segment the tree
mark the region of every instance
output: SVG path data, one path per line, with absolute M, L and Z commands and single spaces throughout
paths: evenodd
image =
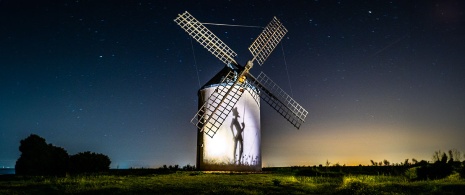
M 64 176 L 68 167 L 68 153 L 63 148 L 54 146 L 51 144 L 47 144 L 45 139 L 35 134 L 31 134 L 30 136 L 25 139 L 20 141 L 19 149 L 21 153 L 20 158 L 16 162 L 15 168 L 16 174 L 21 175 L 47 175 Z
M 437 150 L 439 151 L 435 151 L 432 157 L 433 162 L 439 162 L 441 160 L 441 156 L 442 154 L 441 150 Z
M 449 155 L 449 161 L 447 162 L 452 163 L 454 162 L 454 154 L 452 150 L 450 150 L 448 151 Z
M 387 160 L 385 159 L 383 160 L 384 166 L 389 166 L 390 164 L 391 163 Z
M 441 161 L 439 161 L 443 164 L 447 163 L 447 160 L 448 158 L 446 154 L 447 153 L 443 153 L 442 158 L 441 156 Z
M 410 159 L 405 159 L 404 164 L 404 166 L 409 166 L 410 165 L 409 160 Z
M 101 154 L 95 153 L 88 151 L 84 152 L 82 152 L 71 156 L 70 159 L 70 172 L 73 173 L 92 173 L 101 172 L 109 170 L 109 165 L 110 167 L 111 162 L 108 156 Z
M 21 156 L 16 162 L 15 168 L 16 174 L 23 175 L 39 175 L 43 174 L 46 166 L 47 156 L 47 145 L 45 139 L 36 135 L 32 134 L 25 139 L 20 141 L 19 151 L 21 152 Z
M 454 161 L 456 161 L 460 162 L 462 158 L 461 153 L 460 151 L 454 148 L 453 150 L 452 148 L 452 152 L 454 157 Z

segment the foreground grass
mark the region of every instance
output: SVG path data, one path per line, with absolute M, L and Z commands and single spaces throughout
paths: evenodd
M 411 182 L 402 176 L 387 176 L 349 175 L 338 177 L 322 177 L 296 176 L 292 174 L 276 173 L 211 173 L 180 171 L 168 174 L 132 175 L 105 175 L 83 176 L 70 176 L 61 178 L 51 177 L 34 177 L 4 176 L 0 177 L 0 194 L 61 194 L 65 193 L 76 194 L 82 193 L 87 194 L 457 194 L 465 192 L 465 180 L 459 178 L 457 174 L 441 180 Z

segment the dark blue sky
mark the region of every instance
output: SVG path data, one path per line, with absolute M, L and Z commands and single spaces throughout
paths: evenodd
M 306 121 L 299 131 L 266 105 L 262 104 L 262 134 L 263 166 L 314 165 L 329 162 L 344 164 L 369 164 L 369 160 L 399 162 L 407 158 L 430 160 L 434 151 L 455 148 L 464 152 L 465 122 L 465 19 L 462 1 L 295 1 L 291 3 L 283 1 L 129 1 L 124 3 L 112 1 L 25 1 L 1 0 L 0 8 L 0 166 L 13 166 L 20 153 L 18 149 L 19 141 L 32 133 L 42 136 L 50 143 L 63 147 L 71 154 L 88 150 L 109 155 L 113 163 L 111 167 L 156 167 L 166 164 L 195 164 L 196 128 L 189 122 L 197 110 L 197 90 L 225 65 L 194 41 L 192 47 L 190 37 L 172 21 L 180 13 L 188 11 L 201 22 L 259 26 L 265 26 L 275 15 L 289 31 L 283 40 L 263 66 L 255 66 L 251 72 L 256 75 L 262 70 L 309 111 Z M 238 54 L 236 61 L 243 64 L 251 58 L 247 48 L 262 30 L 257 28 L 206 26 Z

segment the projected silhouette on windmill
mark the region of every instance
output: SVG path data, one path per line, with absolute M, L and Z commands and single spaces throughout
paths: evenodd
M 243 153 L 243 147 L 244 143 L 243 134 L 245 126 L 244 119 L 240 125 L 238 118 L 240 117 L 236 106 L 232 111 L 234 117 L 231 122 L 230 128 L 233 135 L 234 145 L 234 153 L 233 151 L 234 158 L 234 162 L 238 164 L 240 164 Z M 238 147 L 239 148 L 239 152 L 237 154 L 237 152 Z
M 301 126 L 308 112 L 286 93 L 267 76 L 262 71 L 256 78 L 249 72 L 255 61 L 261 66 L 288 31 L 276 17 L 265 27 L 261 33 L 248 48 L 253 57 L 243 67 L 233 59 L 237 54 L 187 11 L 177 16 L 174 21 L 206 49 L 226 65 L 203 86 L 199 90 L 199 110 L 191 121 L 198 128 L 197 149 L 197 167 L 201 170 L 261 170 L 261 154 L 260 101 L 259 97 L 297 128 Z M 242 116 L 241 116 L 237 108 L 244 108 Z M 230 125 L 222 125 L 226 121 L 231 121 Z M 242 117 L 242 123 L 238 120 Z

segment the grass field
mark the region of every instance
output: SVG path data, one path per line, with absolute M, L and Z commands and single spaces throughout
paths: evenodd
M 0 176 L 0 194 L 61 194 L 65 193 L 78 194 L 196 194 L 460 194 L 465 192 L 465 180 L 460 178 L 458 174 L 454 174 L 444 179 L 424 181 L 411 181 L 403 176 L 361 175 L 346 175 L 333 177 L 321 176 L 298 176 L 291 172 L 279 172 L 279 171 L 259 173 L 197 172 L 193 171 L 171 171 L 173 172 L 142 174 L 110 174 L 79 176 L 55 177 L 26 177 L 10 175 Z

